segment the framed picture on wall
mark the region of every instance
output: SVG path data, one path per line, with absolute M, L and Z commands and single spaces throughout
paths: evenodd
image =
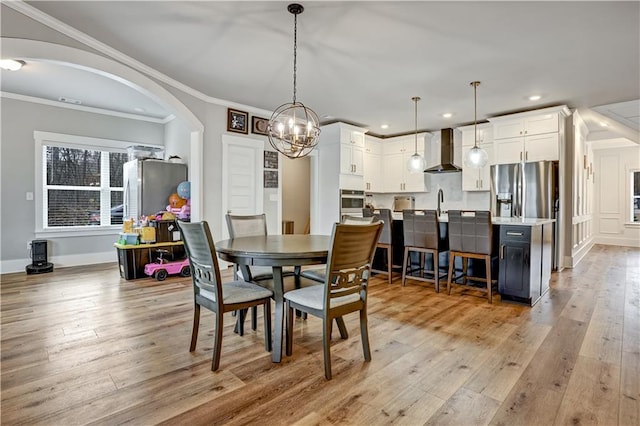
M 273 151 L 264 151 L 264 168 L 267 169 L 278 169 L 278 153 Z
M 248 134 L 248 114 L 249 113 L 229 108 L 228 107 L 227 127 L 227 131 L 245 134 Z
M 254 134 L 264 135 L 268 135 L 267 131 L 268 129 L 269 120 L 267 119 L 255 116 L 252 116 L 252 123 L 251 132 Z

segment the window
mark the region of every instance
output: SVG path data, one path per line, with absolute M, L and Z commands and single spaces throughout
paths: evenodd
M 123 202 L 123 165 L 127 160 L 127 154 L 115 151 L 58 146 L 42 145 L 44 160 L 46 171 L 46 182 L 44 182 L 43 205 L 46 212 L 43 228 L 112 225 L 122 224 Z
M 99 229 L 112 230 L 123 223 L 123 165 L 128 159 L 126 149 L 135 143 L 35 131 L 34 136 L 36 143 L 36 159 L 37 181 L 41 183 L 36 189 L 36 233 L 69 232 L 89 231 L 94 232 Z
M 631 223 L 640 223 L 640 171 L 633 171 L 631 174 Z

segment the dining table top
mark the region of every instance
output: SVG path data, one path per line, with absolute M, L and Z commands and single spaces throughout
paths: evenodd
M 325 263 L 330 245 L 330 235 L 290 234 L 283 235 L 274 235 L 243 237 L 225 240 L 216 243 L 216 250 L 222 259 L 246 265 L 280 266 L 292 266 Z

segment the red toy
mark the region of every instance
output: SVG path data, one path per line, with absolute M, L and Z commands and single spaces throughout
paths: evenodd
M 146 275 L 155 277 L 159 281 L 165 280 L 169 274 L 179 274 L 184 277 L 187 277 L 191 275 L 189 260 L 186 258 L 178 261 L 170 262 L 165 259 L 160 255 L 155 263 L 145 264 L 144 271 Z

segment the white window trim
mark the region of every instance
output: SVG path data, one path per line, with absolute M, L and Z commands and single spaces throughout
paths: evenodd
M 623 226 L 633 228 L 636 227 L 640 227 L 640 222 L 633 221 L 634 213 L 634 173 L 640 173 L 640 169 L 628 169 L 628 182 L 629 186 L 627 192 L 625 203 L 628 203 L 628 211 L 627 221 Z
M 98 228 L 92 226 L 60 227 L 53 229 L 44 229 L 44 219 L 43 202 L 44 198 L 43 183 L 43 146 L 63 146 L 81 149 L 89 149 L 106 148 L 125 151 L 130 146 L 141 146 L 164 149 L 163 145 L 81 136 L 39 131 L 34 131 L 35 152 L 35 238 L 73 237 L 82 236 L 115 235 L 121 230 L 121 225 L 105 226 Z

